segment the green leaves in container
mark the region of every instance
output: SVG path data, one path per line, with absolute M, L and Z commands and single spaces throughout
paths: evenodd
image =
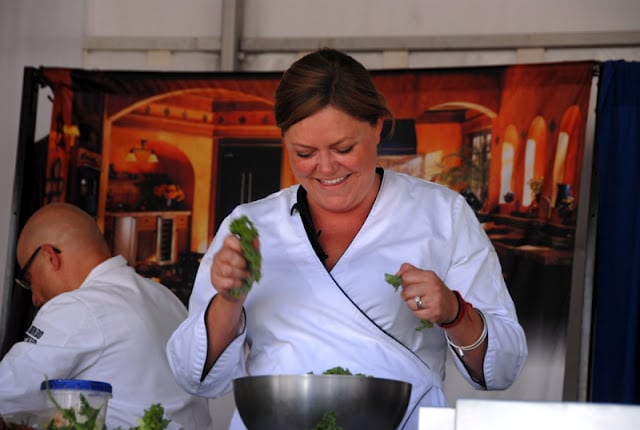
M 47 425 L 46 430 L 106 430 L 106 425 L 99 424 L 98 417 L 102 408 L 93 408 L 82 393 L 80 397 L 81 406 L 76 416 L 75 408 L 64 408 L 59 404 L 49 388 L 48 378 L 45 378 L 47 396 L 53 403 L 62 420 L 54 418 Z M 151 405 L 138 420 L 138 426 L 134 427 L 129 427 L 129 430 L 165 430 L 171 421 L 163 416 L 165 412 L 164 407 L 159 403 Z M 120 426 L 114 430 L 123 430 Z
M 76 415 L 76 411 L 73 407 L 63 408 L 52 393 L 49 387 L 49 380 L 45 376 L 45 383 L 47 396 L 53 404 L 59 415 L 51 420 L 47 425 L 47 430 L 101 430 L 106 429 L 106 426 L 100 424 L 98 419 L 101 409 L 92 407 L 89 403 L 84 394 L 80 394 L 80 407 Z
M 247 293 L 251 288 L 254 282 L 258 282 L 261 277 L 261 266 L 262 258 L 258 246 L 259 233 L 252 222 L 245 214 L 231 221 L 230 226 L 230 232 L 240 239 L 243 255 L 247 262 L 247 268 L 250 274 L 248 278 L 244 279 L 241 287 L 235 289 L 230 292 L 231 296 L 238 297 Z

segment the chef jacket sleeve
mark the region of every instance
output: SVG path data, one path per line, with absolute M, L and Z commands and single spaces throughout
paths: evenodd
M 214 239 L 211 245 L 201 260 L 196 276 L 191 296 L 189 302 L 189 316 L 174 332 L 169 340 L 166 350 L 170 367 L 178 384 L 187 392 L 204 397 L 214 398 L 222 396 L 231 390 L 233 379 L 244 374 L 245 364 L 244 344 L 246 337 L 244 315 L 238 335 L 227 347 L 207 374 L 203 374 L 208 348 L 207 327 L 205 321 L 206 312 L 215 294 L 215 290 L 210 281 L 210 270 L 215 252 L 221 247 L 225 234 L 219 233 Z M 228 231 L 229 216 L 221 225 L 219 232 Z
M 470 207 L 459 197 L 456 207 L 453 238 L 454 244 L 452 263 L 445 279 L 445 284 L 450 288 L 459 291 L 465 300 L 471 303 L 486 316 L 488 335 L 488 346 L 484 362 L 484 374 L 487 390 L 501 390 L 510 387 L 521 372 L 524 366 L 528 352 L 524 330 L 518 321 L 514 304 L 509 294 L 504 281 L 499 260 L 494 248 Z M 454 354 L 454 362 L 464 378 L 472 385 L 480 390 L 484 388 L 471 378 L 460 359 Z
M 171 337 L 167 345 L 167 355 L 170 367 L 179 385 L 186 391 L 192 394 L 204 397 L 217 398 L 231 391 L 233 379 L 244 375 L 244 344 L 246 336 L 244 317 L 238 335 L 225 349 L 208 373 L 203 374 L 208 349 L 207 330 L 205 319 L 206 308 L 198 314 L 190 315 L 178 328 Z
M 83 303 L 70 294 L 62 294 L 49 301 L 40 309 L 25 336 L 25 341 L 16 343 L 8 352 L 0 363 L 0 412 L 7 413 L 11 411 L 42 409 L 43 396 L 39 394 L 41 382 L 46 379 L 69 378 L 95 363 L 104 351 L 104 337 L 92 311 Z

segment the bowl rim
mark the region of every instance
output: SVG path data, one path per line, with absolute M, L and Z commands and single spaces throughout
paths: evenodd
M 234 378 L 233 383 L 247 380 L 264 379 L 287 379 L 302 378 L 306 379 L 310 378 L 317 379 L 328 379 L 334 377 L 339 377 L 342 379 L 363 379 L 383 382 L 387 382 L 401 384 L 405 384 L 412 388 L 412 384 L 411 382 L 383 377 L 353 374 L 321 374 L 305 373 L 303 374 L 287 373 L 281 374 L 269 374 L 247 375 Z

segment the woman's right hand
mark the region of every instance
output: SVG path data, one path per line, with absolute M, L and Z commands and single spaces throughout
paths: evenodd
M 214 255 L 210 270 L 210 280 L 214 288 L 218 293 L 214 298 L 206 312 L 208 345 L 208 351 L 203 372 L 207 374 L 222 352 L 237 335 L 240 328 L 241 314 L 243 305 L 247 294 L 233 295 L 232 290 L 242 287 L 242 281 L 250 275 L 247 269 L 247 262 L 244 258 L 240 241 L 233 233 L 225 237 L 222 247 Z
M 246 259 L 244 258 L 240 239 L 232 234 L 225 237 L 222 248 L 214 255 L 210 271 L 210 278 L 213 286 L 221 297 L 229 301 L 242 303 L 246 297 L 246 293 L 235 297 L 230 291 L 241 287 L 243 280 L 250 276 L 247 265 Z

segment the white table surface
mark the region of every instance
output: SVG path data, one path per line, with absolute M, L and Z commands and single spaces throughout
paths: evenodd
M 419 430 L 568 430 L 572 429 L 589 430 L 640 430 L 640 405 L 631 405 L 576 402 L 545 402 L 465 399 L 461 399 L 456 402 L 455 408 L 419 408 Z

